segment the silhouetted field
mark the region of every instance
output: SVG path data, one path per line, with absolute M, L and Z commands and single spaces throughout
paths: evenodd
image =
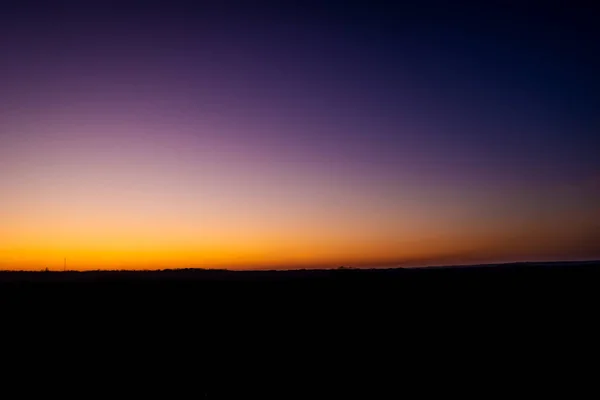
M 132 394 L 141 391 L 166 397 L 190 396 L 213 399 L 236 398 L 313 398 L 338 398 L 341 393 L 366 398 L 396 398 L 410 387 L 429 393 L 444 382 L 443 390 L 473 388 L 471 381 L 500 380 L 489 388 L 517 387 L 517 381 L 502 374 L 490 375 L 488 368 L 509 368 L 512 374 L 522 367 L 528 377 L 527 362 L 548 363 L 565 354 L 587 354 L 587 347 L 577 350 L 586 334 L 593 335 L 599 294 L 600 262 L 539 264 L 525 263 L 492 266 L 407 269 L 236 272 L 213 270 L 181 270 L 130 272 L 0 272 L 0 299 L 3 334 L 18 328 L 25 347 L 16 347 L 19 355 L 24 349 L 53 364 L 65 358 L 83 374 L 109 367 L 111 379 L 91 374 L 91 385 L 120 387 L 116 377 L 134 388 Z M 148 378 L 158 368 L 162 373 L 173 371 L 172 383 L 157 391 L 163 378 Z M 461 380 L 459 365 L 468 365 L 469 382 Z M 143 387 L 131 381 L 131 375 L 142 376 Z M 8 352 L 15 347 L 16 339 L 6 339 Z M 436 385 L 418 379 L 436 375 Z M 205 385 L 196 384 L 199 375 Z
M 177 305 L 173 309 L 198 306 L 206 313 L 217 313 L 226 308 L 230 311 L 242 310 L 246 307 L 256 307 L 256 312 L 266 312 L 281 306 L 318 310 L 332 306 L 337 312 L 374 305 L 376 310 L 397 307 L 407 310 L 428 306 L 440 308 L 453 304 L 463 303 L 472 306 L 483 301 L 508 305 L 515 301 L 572 301 L 579 298 L 596 296 L 600 273 L 600 262 L 565 262 L 561 263 L 521 263 L 477 266 L 381 269 L 354 269 L 267 271 L 239 271 L 188 269 L 149 271 L 31 272 L 0 271 L 0 285 L 3 301 L 10 301 L 17 305 L 30 305 L 49 306 L 62 303 L 96 304 L 100 306 L 137 304 L 141 307 Z
M 341 267 L 337 269 L 258 270 L 250 271 L 239 271 L 223 269 L 194 269 L 130 270 L 55 271 L 51 270 L 33 271 L 0 271 L 0 283 L 34 283 L 115 282 L 137 283 L 142 282 L 212 282 L 300 282 L 304 283 L 329 282 L 347 282 L 359 280 L 363 282 L 380 283 L 392 281 L 400 284 L 403 280 L 419 278 L 432 279 L 457 277 L 469 279 L 485 279 L 494 277 L 527 278 L 537 277 L 545 279 L 559 275 L 563 278 L 579 277 L 583 274 L 595 274 L 600 267 L 600 261 L 581 261 L 579 262 L 533 262 L 475 265 L 410 268 L 389 268 L 367 269 Z

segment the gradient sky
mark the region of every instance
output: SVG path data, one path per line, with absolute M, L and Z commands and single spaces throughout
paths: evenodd
M 415 265 L 600 258 L 600 103 L 598 14 L 591 8 L 569 9 L 520 1 L 456 9 L 445 2 L 418 1 L 419 6 L 393 6 L 380 2 L 236 2 L 110 2 L 19 1 L 0 10 L 0 269 L 62 269 L 65 256 L 71 269 L 196 267 L 261 268 Z

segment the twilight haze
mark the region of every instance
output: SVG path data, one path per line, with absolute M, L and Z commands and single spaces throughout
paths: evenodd
M 424 1 L 421 6 L 392 6 L 382 2 L 237 2 L 206 2 L 46 1 L 33 4 L 17 2 L 0 10 L 0 269 L 62 269 L 64 256 L 72 269 L 209 267 L 234 269 L 449 264 L 530 260 L 600 259 L 600 144 L 597 16 L 592 8 L 569 9 L 519 1 L 460 9 Z

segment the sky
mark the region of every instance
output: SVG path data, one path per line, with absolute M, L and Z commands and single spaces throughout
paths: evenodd
M 600 68 L 597 11 L 575 3 L 491 2 L 462 8 L 450 2 L 333 2 L 319 1 L 260 2 L 92 1 L 82 2 L 52 1 L 1 3 L 0 17 L 0 269 L 62 269 L 66 257 L 69 269 L 231 268 L 236 269 L 414 266 L 504 262 L 600 259 Z

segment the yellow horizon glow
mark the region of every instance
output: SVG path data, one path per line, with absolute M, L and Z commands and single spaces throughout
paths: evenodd
M 78 144 L 81 148 L 74 158 L 36 148 L 37 159 L 22 149 L 19 159 L 5 163 L 0 179 L 0 269 L 62 269 L 65 256 L 69 268 L 79 270 L 102 269 L 223 268 L 237 269 L 399 265 L 423 265 L 588 257 L 596 255 L 599 226 L 597 192 L 579 188 L 504 186 L 465 182 L 448 182 L 410 175 L 358 175 L 353 169 L 331 168 L 326 164 L 293 164 L 274 159 L 267 163 L 251 159 L 227 160 L 204 159 L 185 147 L 171 150 L 163 143 L 139 141 L 132 147 L 136 151 L 113 150 L 112 144 L 94 140 L 90 145 Z

